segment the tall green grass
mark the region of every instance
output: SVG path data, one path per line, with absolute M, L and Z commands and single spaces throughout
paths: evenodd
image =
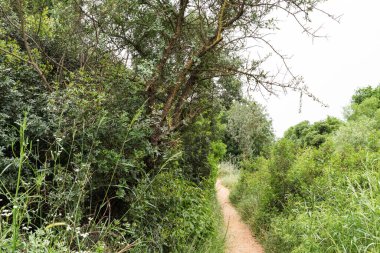
M 267 252 L 290 252 L 294 253 L 315 252 L 380 252 L 380 172 L 379 153 L 375 151 L 361 150 L 350 153 L 331 150 L 331 144 L 327 143 L 319 149 L 310 148 L 300 151 L 288 170 L 283 170 L 282 181 L 274 180 L 271 165 L 276 164 L 280 170 L 282 165 L 270 159 L 279 159 L 272 155 L 266 162 L 256 163 L 257 172 L 244 172 L 231 195 L 231 200 L 238 208 L 243 218 L 260 238 L 265 247 Z M 283 189 L 285 194 L 284 200 L 278 193 L 276 189 Z
M 236 165 L 231 162 L 226 161 L 219 163 L 218 172 L 218 176 L 224 186 L 231 189 L 238 183 L 240 176 L 240 171 L 238 170 Z
M 78 170 L 73 174 L 69 169 L 60 166 L 58 160 L 63 148 L 58 138 L 55 144 L 56 148 L 50 150 L 53 162 L 53 179 L 49 178 L 49 165 L 38 160 L 42 165 L 38 167 L 29 158 L 35 158 L 39 155 L 34 153 L 33 144 L 26 135 L 28 126 L 27 121 L 27 114 L 19 125 L 19 139 L 12 147 L 14 154 L 14 163 L 5 168 L 2 173 L 9 169 L 17 168 L 17 178 L 15 188 L 10 188 L 2 180 L 0 186 L 0 194 L 6 198 L 1 200 L 3 202 L 0 209 L 0 252 L 70 252 L 74 249 L 78 251 L 90 250 L 92 252 L 106 252 L 108 246 L 115 242 L 123 244 L 129 243 L 121 237 L 125 230 L 122 226 L 117 226 L 112 222 L 103 222 L 96 216 L 84 216 L 82 210 L 85 192 L 88 191 L 91 174 L 90 169 L 85 160 L 80 157 L 77 161 Z M 114 242 L 107 240 L 114 236 Z M 72 150 L 68 151 L 72 155 Z
M 209 187 L 214 179 L 207 183 L 202 188 L 167 170 L 166 166 L 178 157 L 170 157 L 156 176 L 152 178 L 147 175 L 133 191 L 135 197 L 129 210 L 120 218 L 112 218 L 101 212 L 85 214 L 86 197 L 94 190 L 91 181 L 93 174 L 89 157 L 91 155 L 65 148 L 61 143 L 60 138 L 56 138 L 51 150 L 52 163 L 48 164 L 41 161 L 33 162 L 32 157 L 40 157 L 35 153 L 34 143 L 27 138 L 28 121 L 26 115 L 19 127 L 19 140 L 13 145 L 15 162 L 3 170 L 17 168 L 17 177 L 14 188 L 10 188 L 1 180 L 0 185 L 0 194 L 6 197 L 0 204 L 0 252 L 28 252 L 32 253 L 49 252 L 120 252 L 126 251 L 133 252 L 223 252 L 224 242 L 220 212 L 216 201 L 214 189 Z M 60 156 L 62 152 L 73 159 L 74 171 L 70 167 L 61 165 Z M 106 195 L 101 205 L 108 208 L 109 200 Z M 71 137 L 71 143 L 77 142 L 75 131 Z M 97 129 L 105 122 L 100 120 Z M 95 132 L 93 144 L 97 137 Z M 95 152 L 95 147 L 90 149 Z

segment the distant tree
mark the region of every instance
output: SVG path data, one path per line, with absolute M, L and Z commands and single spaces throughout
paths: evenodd
M 308 121 L 304 121 L 288 129 L 284 134 L 284 138 L 288 139 L 293 141 L 301 147 L 305 147 L 310 146 L 318 147 L 325 142 L 327 137 L 337 130 L 342 125 L 342 121 L 334 117 L 329 116 L 327 119 L 310 124 Z
M 338 151 L 344 151 L 346 147 L 351 147 L 355 150 L 363 149 L 378 150 L 379 146 L 379 133 L 376 129 L 377 122 L 373 119 L 364 116 L 359 118 L 355 120 L 350 121 L 336 132 L 332 138 Z
M 380 85 L 374 88 L 373 88 L 370 86 L 364 87 L 366 88 L 361 88 L 355 91 L 354 95 L 353 95 L 351 100 L 352 102 L 352 104 L 360 104 L 367 99 L 371 97 L 375 97 L 379 99 L 380 99 Z
M 363 117 L 371 118 L 375 118 L 379 123 L 378 125 L 380 126 L 380 89 L 380 85 L 374 88 L 369 86 L 364 88 L 358 89 L 352 97 L 351 104 L 346 108 L 345 113 L 346 118 L 350 121 L 354 120 L 358 120 Z
M 311 125 L 309 121 L 303 121 L 291 127 L 284 133 L 284 138 L 294 141 L 296 143 L 301 146 L 303 145 L 304 139 L 308 132 L 309 132 Z
M 227 114 L 227 131 L 231 138 L 237 145 L 244 159 L 245 158 L 251 158 L 260 155 L 266 146 L 270 145 L 274 138 L 271 121 L 265 111 L 263 107 L 255 102 L 235 102 Z

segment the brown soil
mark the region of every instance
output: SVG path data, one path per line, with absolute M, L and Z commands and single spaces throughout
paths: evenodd
M 227 188 L 222 185 L 220 180 L 217 180 L 216 185 L 217 194 L 217 198 L 222 210 L 224 221 L 226 228 L 226 253 L 264 253 L 264 249 L 255 239 L 252 235 L 250 229 L 246 224 L 242 222 L 241 218 L 237 211 L 232 205 L 229 200 L 229 196 L 230 192 Z

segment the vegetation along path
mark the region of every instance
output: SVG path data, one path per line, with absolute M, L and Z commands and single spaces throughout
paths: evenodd
M 219 179 L 218 179 L 216 183 L 217 196 L 219 204 L 221 205 L 221 207 L 227 232 L 226 231 L 227 239 L 226 246 L 227 244 L 226 252 L 231 253 L 264 253 L 263 247 L 259 244 L 251 234 L 251 232 L 249 228 L 246 224 L 242 222 L 241 218 L 237 211 L 232 205 L 229 200 L 229 196 L 230 192 L 228 188 L 224 187 Z

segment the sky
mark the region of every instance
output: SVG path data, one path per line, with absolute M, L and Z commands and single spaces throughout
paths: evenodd
M 294 74 L 302 75 L 311 92 L 329 106 L 326 108 L 308 98 L 303 98 L 301 114 L 299 112 L 299 94 L 289 92 L 285 95 L 281 93 L 278 97 L 272 96 L 264 98 L 259 94 L 254 94 L 254 98 L 266 106 L 267 111 L 273 122 L 273 126 L 276 136 L 281 137 L 286 129 L 304 120 L 314 122 L 326 118 L 328 115 L 343 118 L 343 108 L 348 105 L 353 94 L 360 87 L 380 85 L 380 0 L 330 0 L 322 5 L 323 9 L 337 16 L 341 15 L 339 24 L 320 14 L 314 16 L 312 21 L 315 27 L 323 26 L 319 33 L 327 37 L 312 39 L 304 34 L 299 26 L 289 18 L 281 19 L 280 30 L 270 37 L 271 42 L 281 53 L 291 57 L 288 62 Z M 269 60 L 270 67 L 281 65 L 280 59 L 273 57 Z

